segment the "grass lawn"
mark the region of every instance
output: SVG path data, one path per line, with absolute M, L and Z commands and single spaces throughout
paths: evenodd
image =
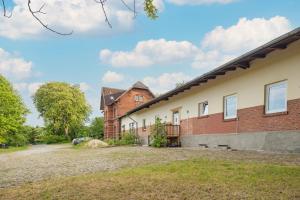
M 24 150 L 28 149 L 28 146 L 24 146 L 20 147 L 10 147 L 6 149 L 4 149 L 0 148 L 0 154 L 4 153 L 8 153 L 17 151 Z
M 292 165 L 289 166 L 285 165 L 265 164 L 256 162 L 236 161 L 211 160 L 207 159 L 195 159 L 197 160 L 175 161 L 170 163 L 150 165 L 142 167 L 122 169 L 114 172 L 104 172 L 93 174 L 62 178 L 26 184 L 21 186 L 3 189 L 0 189 L 0 198 L 5 199 L 134 199 L 181 199 L 273 199 L 300 199 L 300 166 Z

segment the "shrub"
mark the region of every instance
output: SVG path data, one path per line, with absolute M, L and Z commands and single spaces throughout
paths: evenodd
M 68 138 L 66 136 L 62 135 L 54 135 L 47 133 L 49 134 L 45 134 L 41 135 L 40 136 L 38 140 L 40 143 L 51 144 L 60 143 L 64 143 L 69 142 Z
M 28 139 L 24 134 L 16 133 L 17 134 L 13 134 L 9 139 L 9 145 L 14 146 L 24 146 L 28 144 Z
M 156 118 L 154 126 L 153 124 L 150 131 L 150 145 L 154 147 L 165 147 L 167 144 L 167 139 L 165 127 L 165 124 L 162 123 L 160 118 Z
M 136 144 L 137 142 L 137 138 L 135 134 L 130 132 L 126 132 L 124 133 L 123 133 L 120 140 L 118 141 L 120 145 L 127 145 Z
M 122 134 L 121 139 L 117 140 L 118 139 L 108 139 L 104 141 L 111 146 L 117 145 L 115 146 L 125 145 L 129 145 L 136 144 L 138 143 L 138 139 L 136 135 L 134 133 L 128 132 L 126 132 Z

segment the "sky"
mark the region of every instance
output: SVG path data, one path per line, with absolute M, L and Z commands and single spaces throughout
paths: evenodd
M 91 118 L 102 115 L 99 109 L 101 87 L 105 86 L 126 89 L 137 81 L 142 81 L 156 94 L 161 94 L 175 87 L 176 83 L 185 82 L 215 68 L 228 61 L 277 37 L 300 26 L 300 1 L 295 0 L 153 0 L 159 11 L 157 20 L 148 19 L 144 14 L 142 0 L 137 0 L 137 16 L 133 18 L 133 13 L 122 4 L 121 0 L 107 1 L 105 7 L 112 29 L 106 23 L 101 7 L 92 0 L 32 0 L 32 8 L 37 10 L 45 3 L 43 10 L 46 14 L 40 14 L 39 17 L 50 27 L 61 32 L 74 32 L 70 36 L 59 36 L 44 29 L 30 14 L 27 7 L 27 0 L 15 0 L 11 2 L 6 0 L 8 9 L 12 14 L 11 18 L 0 17 L 0 73 L 10 80 L 16 90 L 20 93 L 24 102 L 31 112 L 27 117 L 27 125 L 43 125 L 43 121 L 39 116 L 32 102 L 32 96 L 41 85 L 53 81 L 59 81 L 79 85 L 93 109 Z M 131 6 L 134 0 L 125 0 Z

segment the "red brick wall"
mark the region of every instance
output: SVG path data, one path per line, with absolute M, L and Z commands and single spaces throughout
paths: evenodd
M 132 89 L 122 96 L 116 104 L 117 108 L 117 115 L 120 116 L 124 115 L 127 112 L 132 109 L 141 104 L 142 103 L 136 102 L 134 98 L 137 95 L 141 95 L 145 98 L 142 99 L 145 101 L 141 102 L 144 103 L 154 98 L 148 90 L 138 89 Z
M 259 106 L 248 108 L 238 110 L 238 120 L 228 121 L 224 121 L 223 117 L 223 113 L 213 114 L 203 118 L 191 118 L 188 120 L 186 119 L 181 121 L 181 134 L 202 134 L 225 133 L 236 133 L 251 132 L 274 131 L 281 131 L 296 130 L 300 130 L 300 99 L 288 101 L 288 113 L 282 113 L 279 115 L 264 115 L 264 106 Z
M 118 117 L 123 115 L 130 110 L 141 104 L 142 103 L 141 102 L 136 102 L 134 98 L 136 94 L 137 95 L 142 95 L 144 101 L 142 102 L 143 104 L 144 103 L 154 98 L 153 97 L 152 95 L 148 90 L 138 89 L 133 89 L 123 94 L 117 102 L 110 106 L 105 106 L 105 112 L 106 110 L 109 112 L 104 113 L 105 122 L 104 135 L 105 138 L 119 138 L 120 126 Z M 116 114 L 114 117 L 114 108 L 116 110 Z

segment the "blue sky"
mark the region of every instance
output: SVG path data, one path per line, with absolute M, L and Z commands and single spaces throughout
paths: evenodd
M 81 0 L 69 1 L 55 0 L 33 1 L 33 7 L 38 8 L 45 1 L 47 16 L 41 16 L 43 20 L 53 27 L 61 31 L 75 30 L 73 35 L 62 37 L 46 31 L 37 24 L 28 13 L 26 9 L 26 0 L 15 0 L 13 5 L 8 5 L 13 11 L 12 19 L 0 17 L 0 73 L 7 77 L 21 94 L 26 104 L 32 112 L 28 117 L 28 124 L 41 126 L 42 122 L 31 102 L 31 96 L 41 84 L 51 81 L 61 81 L 80 85 L 93 109 L 92 117 L 101 115 L 99 109 L 99 102 L 100 90 L 102 86 L 126 88 L 139 79 L 146 84 L 156 93 L 162 93 L 173 88 L 176 83 L 188 80 L 216 67 L 225 62 L 276 37 L 299 26 L 300 22 L 300 0 L 276 0 L 272 1 L 246 0 L 154 0 L 160 11 L 159 18 L 153 21 L 144 16 L 141 8 L 138 4 L 139 13 L 136 19 L 132 19 L 132 14 L 117 1 L 106 5 L 113 28 L 111 30 L 104 21 L 100 8 L 93 4 L 92 0 Z

